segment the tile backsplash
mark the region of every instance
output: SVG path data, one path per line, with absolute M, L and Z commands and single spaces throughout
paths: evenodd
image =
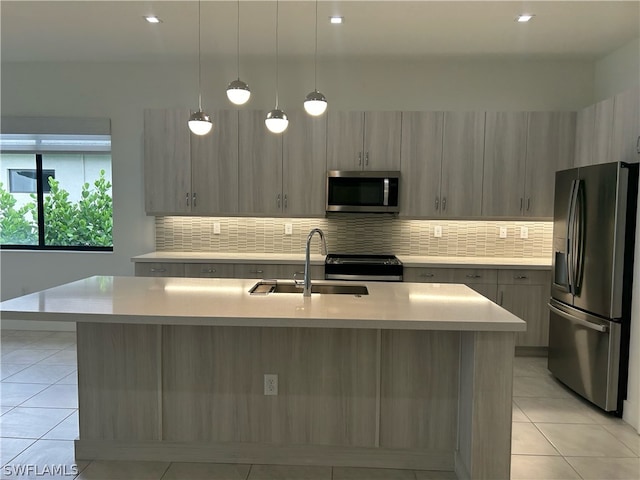
M 535 221 L 487 221 L 411 220 L 382 215 L 354 215 L 334 215 L 326 218 L 290 218 L 216 217 L 156 217 L 156 250 L 161 251 L 191 251 L 273 253 L 303 253 L 308 232 L 317 227 L 324 231 L 329 251 L 339 253 L 359 253 L 436 256 L 535 258 L 551 256 L 553 222 Z M 314 253 L 321 252 L 317 236 L 313 241 Z M 442 237 L 434 237 L 434 229 L 437 225 L 442 228 Z M 507 238 L 499 238 L 500 227 L 507 227 Z M 285 224 L 292 224 L 292 235 L 285 235 Z M 521 227 L 528 228 L 528 239 L 521 238 Z M 215 222 L 220 224 L 220 234 L 213 234 Z

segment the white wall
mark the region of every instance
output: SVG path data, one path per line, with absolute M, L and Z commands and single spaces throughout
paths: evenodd
M 1 64 L 1 113 L 7 115 L 76 116 L 110 117 L 112 122 L 112 164 L 114 211 L 114 253 L 14 252 L 1 252 L 1 298 L 6 299 L 95 274 L 116 275 L 133 275 L 133 267 L 130 257 L 154 250 L 154 218 L 145 216 L 143 196 L 143 108 L 148 107 L 197 107 L 197 63 L 128 64 L 28 63 Z M 329 108 L 340 110 L 361 109 L 394 110 L 574 110 L 591 103 L 593 90 L 593 64 L 586 61 L 539 61 L 463 58 L 453 60 L 415 58 L 387 59 L 375 58 L 320 61 L 318 69 L 318 87 L 329 99 Z M 308 58 L 280 59 L 280 104 L 283 109 L 301 108 L 303 99 L 313 88 L 313 62 Z M 275 102 L 275 66 L 272 59 L 250 58 L 242 62 L 242 77 L 252 87 L 253 95 L 248 108 L 272 109 Z M 203 101 L 205 108 L 230 108 L 225 95 L 226 84 L 236 76 L 235 59 L 205 60 L 203 66 Z M 3 318 L 5 327 L 17 325 Z
M 640 85 L 640 37 L 599 60 L 595 66 L 595 93 L 594 97 L 596 101 L 613 96 L 634 86 Z M 629 369 L 628 392 L 624 408 L 624 420 L 635 427 L 640 434 L 640 196 L 638 202 L 638 219 L 636 231 L 636 239 L 632 312 Z

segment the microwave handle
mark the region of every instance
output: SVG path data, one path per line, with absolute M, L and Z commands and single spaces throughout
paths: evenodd
M 389 178 L 384 178 L 383 180 L 384 184 L 383 195 L 383 205 L 388 207 L 389 203 Z

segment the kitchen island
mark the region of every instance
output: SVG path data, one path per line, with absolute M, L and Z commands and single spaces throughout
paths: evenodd
M 459 478 L 508 479 L 510 470 L 512 377 L 515 332 L 525 330 L 525 323 L 462 284 L 365 283 L 369 295 L 311 295 L 283 293 L 250 296 L 255 279 L 148 278 L 96 276 L 0 303 L 0 309 L 5 319 L 67 321 L 77 323 L 78 375 L 80 434 L 76 442 L 76 459 L 109 459 L 336 465 L 455 471 Z M 264 395 L 264 374 L 278 375 L 277 395 Z

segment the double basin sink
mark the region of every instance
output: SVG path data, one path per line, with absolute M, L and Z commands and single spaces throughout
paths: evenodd
M 289 293 L 302 294 L 303 290 L 302 286 L 294 283 L 286 282 L 280 282 L 276 280 L 263 280 L 256 283 L 248 292 L 252 295 L 264 295 L 268 294 Z M 368 295 L 368 290 L 365 285 L 361 285 L 322 283 L 317 283 L 311 285 L 311 294 L 332 294 L 355 295 L 359 296 L 364 295 Z

